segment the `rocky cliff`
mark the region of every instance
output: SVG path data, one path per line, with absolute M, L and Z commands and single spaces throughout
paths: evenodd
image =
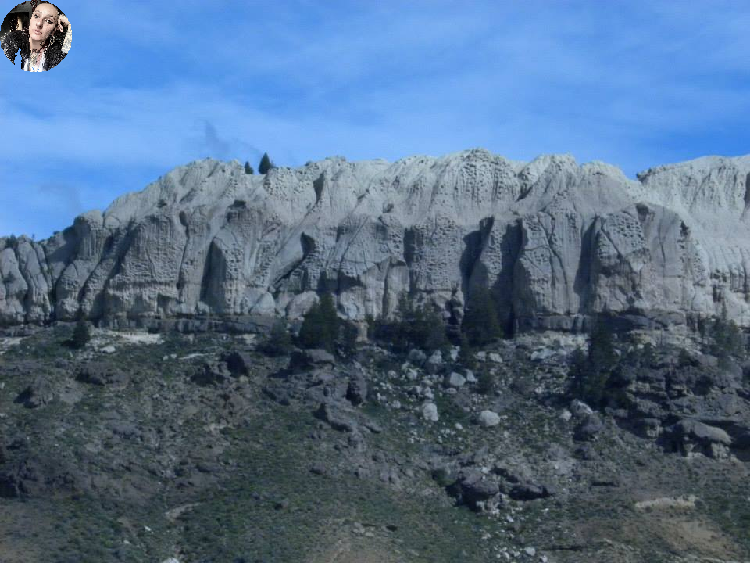
M 578 165 L 571 156 L 542 156 L 529 163 L 512 161 L 477 148 L 440 157 L 412 156 L 391 164 L 383 160 L 350 162 L 338 156 L 296 168 L 275 168 L 265 175 L 246 175 L 240 163 L 204 159 L 175 169 L 143 190 L 120 197 L 105 211 L 91 211 L 76 218 L 72 226 L 39 243 L 24 237 L 0 238 L 0 324 L 73 319 L 81 310 L 88 318 L 114 321 L 199 315 L 301 314 L 319 291 L 333 291 L 341 312 L 352 318 L 390 313 L 403 290 L 445 309 L 462 304 L 475 286 L 487 284 L 494 290 L 504 321 L 522 327 L 575 328 L 586 315 L 603 310 L 621 313 L 641 323 L 677 323 L 726 310 L 739 324 L 748 325 L 750 242 L 747 213 L 750 202 L 750 156 L 732 158 L 712 157 L 650 169 L 631 181 L 617 168 L 598 162 Z

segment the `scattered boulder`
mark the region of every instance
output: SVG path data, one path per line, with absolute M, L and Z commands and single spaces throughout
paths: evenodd
M 437 406 L 434 402 L 427 402 L 422 405 L 421 411 L 423 418 L 428 421 L 435 422 L 439 421 L 439 416 Z
M 485 410 L 480 412 L 477 420 L 479 425 L 485 428 L 497 426 L 500 420 L 499 416 L 495 411 Z
M 335 365 L 335 359 L 333 355 L 326 350 L 318 349 L 313 349 L 309 350 L 297 350 L 292 353 L 289 364 L 289 369 L 296 370 L 307 370 Z
M 53 400 L 56 395 L 54 387 L 50 381 L 45 376 L 38 376 L 15 398 L 14 403 L 21 404 L 27 408 L 36 408 L 44 406 Z
M 674 449 L 689 457 L 696 453 L 700 453 L 709 457 L 720 459 L 728 457 L 731 439 L 726 431 L 694 419 L 683 419 L 676 423 L 671 430 L 672 445 Z
M 576 428 L 574 435 L 574 439 L 578 441 L 589 441 L 595 439 L 598 434 L 604 429 L 604 425 L 599 414 L 593 413 L 583 418 Z
M 417 349 L 412 349 L 408 354 L 408 360 L 413 364 L 419 367 L 423 365 L 427 359 L 427 355 L 421 350 Z
M 480 511 L 490 509 L 498 505 L 499 484 L 493 480 L 489 479 L 480 471 L 476 469 L 468 469 L 462 471 L 456 481 L 447 488 L 448 492 L 457 499 L 457 504 L 465 504 L 474 510 Z
M 510 490 L 509 495 L 512 499 L 517 500 L 528 501 L 542 498 L 546 498 L 554 495 L 554 491 L 552 488 L 542 485 L 527 482 L 517 484 Z
M 99 386 L 111 385 L 120 386 L 126 386 L 129 381 L 129 375 L 125 372 L 120 370 L 115 366 L 109 363 L 94 361 L 86 364 L 80 367 L 76 375 L 76 380 L 83 383 Z
M 542 363 L 547 361 L 556 355 L 555 351 L 551 349 L 547 348 L 543 348 L 534 351 L 530 354 L 529 359 L 534 362 L 538 362 Z
M 636 433 L 642 437 L 647 438 L 656 439 L 662 434 L 663 428 L 662 429 L 661 419 L 649 417 L 645 418 L 636 419 L 635 426 Z
M 591 415 L 594 411 L 587 404 L 581 401 L 576 399 L 571 402 L 569 408 L 571 412 L 575 417 L 579 418 Z
M 454 371 L 447 376 L 445 380 L 445 385 L 454 388 L 461 388 L 467 381 L 465 377 L 458 373 Z
M 193 375 L 192 380 L 195 383 L 201 386 L 220 385 L 224 383 L 230 378 L 231 374 L 225 362 L 221 361 L 209 361 L 204 363 L 201 369 Z
M 315 417 L 328 423 L 335 430 L 347 432 L 354 432 L 358 427 L 356 421 L 342 410 L 341 407 L 331 402 L 323 402 L 314 413 Z
M 499 363 L 503 363 L 503 360 L 500 354 L 496 352 L 492 352 L 488 353 L 487 358 L 490 362 Z

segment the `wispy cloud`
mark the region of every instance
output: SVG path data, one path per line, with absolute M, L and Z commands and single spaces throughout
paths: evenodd
M 255 161 L 266 151 L 280 165 L 295 165 L 337 153 L 353 160 L 384 157 L 392 161 L 410 154 L 441 154 L 479 145 L 514 159 L 528 160 L 547 152 L 570 152 L 581 161 L 605 160 L 621 166 L 629 175 L 649 166 L 709 154 L 736 154 L 747 150 L 744 133 L 750 124 L 750 6 L 729 0 L 686 2 L 613 0 L 609 2 L 532 0 L 523 4 L 479 0 L 461 4 L 446 0 L 364 2 L 293 0 L 277 3 L 184 0 L 178 6 L 103 1 L 65 6 L 76 32 L 70 57 L 52 72 L 32 77 L 6 67 L 0 99 L 0 126 L 13 134 L 0 136 L 0 157 L 13 163 L 28 162 L 29 149 L 44 141 L 44 167 L 28 166 L 13 177 L 31 186 L 43 186 L 49 170 L 66 171 L 81 191 L 84 207 L 105 205 L 124 190 L 142 189 L 142 182 L 184 162 L 207 156 Z

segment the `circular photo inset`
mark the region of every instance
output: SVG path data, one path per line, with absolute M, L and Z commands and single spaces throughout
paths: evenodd
M 30 0 L 19 4 L 6 15 L 0 28 L 0 43 L 5 54 L 11 62 L 15 63 L 18 54 L 20 54 L 20 66 L 22 70 L 32 72 L 48 71 L 58 65 L 66 56 L 70 49 L 72 38 L 71 24 L 63 12 L 55 5 L 49 2 L 37 0 Z

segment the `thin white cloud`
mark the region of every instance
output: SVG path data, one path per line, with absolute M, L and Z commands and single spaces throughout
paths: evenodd
M 266 150 L 278 164 L 293 165 L 339 153 L 352 160 L 383 157 L 392 160 L 411 154 L 441 154 L 480 145 L 511 158 L 527 160 L 546 152 L 570 152 L 580 160 L 605 160 L 621 166 L 629 173 L 673 158 L 676 149 L 662 146 L 664 140 L 705 134 L 704 146 L 686 146 L 681 154 L 697 156 L 718 139 L 718 131 L 750 125 L 750 33 L 750 5 L 722 0 L 688 3 L 611 0 L 605 4 L 582 1 L 501 3 L 478 0 L 461 4 L 444 0 L 384 1 L 379 3 L 292 1 L 278 4 L 182 1 L 178 12 L 161 4 L 142 3 L 126 6 L 112 0 L 105 0 L 68 11 L 80 21 L 84 39 L 108 39 L 114 48 L 154 50 L 145 66 L 160 61 L 186 65 L 178 82 L 165 78 L 157 69 L 120 67 L 116 55 L 108 59 L 109 75 L 101 81 L 92 66 L 76 80 L 57 80 L 55 72 L 38 78 L 49 104 L 15 96 L 29 87 L 17 73 L 0 93 L 0 126 L 13 134 L 0 136 L 0 155 L 21 162 L 40 139 L 53 139 L 45 145 L 45 159 L 70 166 L 110 166 L 119 171 L 169 168 L 205 156 L 255 161 Z M 77 39 L 83 61 L 96 59 Z

